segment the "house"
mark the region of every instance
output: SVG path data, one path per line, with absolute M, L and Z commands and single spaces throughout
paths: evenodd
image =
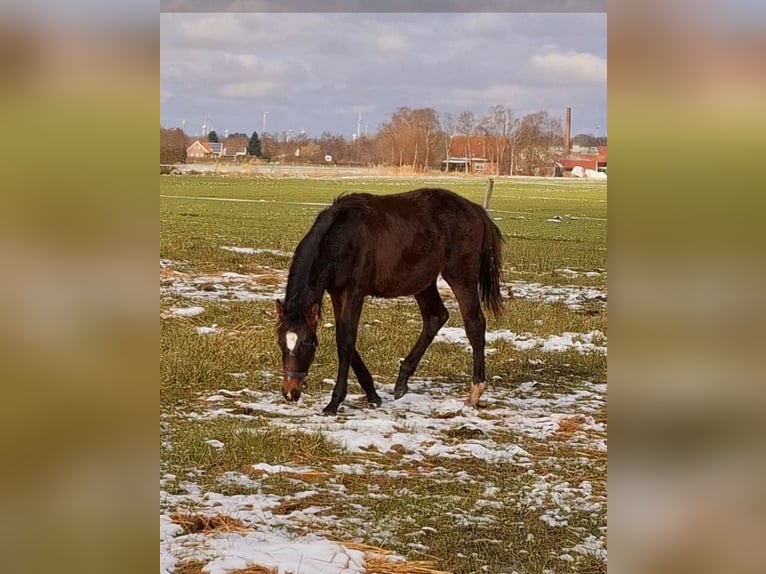
M 571 172 L 573 168 L 578 166 L 585 170 L 592 170 L 603 173 L 607 173 L 607 146 L 592 147 L 587 149 L 587 153 L 570 153 L 558 159 L 557 162 L 562 168 L 564 172 Z
M 235 157 L 233 158 L 243 157 L 247 155 L 247 147 L 231 147 L 233 148 L 224 147 L 223 150 L 222 155 L 226 157 Z
M 206 140 L 201 140 L 197 139 L 187 149 L 187 160 L 195 160 L 206 159 L 214 157 L 220 157 L 223 153 L 222 143 L 218 142 L 210 142 Z
M 471 136 L 453 135 L 450 139 L 446 160 L 442 161 L 443 171 L 451 172 L 480 173 L 496 173 L 499 158 L 505 154 L 510 145 L 508 137 L 476 135 Z

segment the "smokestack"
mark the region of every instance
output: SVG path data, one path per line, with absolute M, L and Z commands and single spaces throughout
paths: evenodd
M 570 153 L 571 143 L 571 109 L 569 106 L 566 110 L 565 128 L 564 139 L 564 152 L 566 156 Z

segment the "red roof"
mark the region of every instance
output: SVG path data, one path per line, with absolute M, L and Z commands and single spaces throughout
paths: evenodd
M 189 147 L 189 148 L 193 146 L 196 142 L 197 143 L 201 144 L 204 149 L 209 153 L 212 153 L 212 150 L 210 146 L 209 147 L 209 142 L 206 140 L 196 139 Z

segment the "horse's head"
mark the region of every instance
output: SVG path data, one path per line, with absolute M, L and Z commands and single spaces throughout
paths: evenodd
M 297 314 L 285 314 L 282 303 L 277 299 L 276 306 L 278 317 L 277 331 L 278 343 L 282 353 L 283 375 L 282 394 L 287 400 L 296 401 L 300 398 L 303 382 L 313 361 L 318 343 L 316 334 L 320 308 L 317 303 Z

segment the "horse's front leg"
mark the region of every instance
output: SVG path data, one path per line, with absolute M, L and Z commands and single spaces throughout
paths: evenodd
M 339 297 L 337 303 L 333 297 L 334 308 L 336 319 L 336 342 L 338 358 L 338 371 L 335 385 L 330 402 L 323 410 L 324 415 L 335 415 L 339 406 L 346 396 L 347 392 L 349 369 L 354 358 L 357 334 L 363 299 L 362 295 L 346 295 Z
M 360 385 L 364 391 L 367 397 L 368 405 L 372 407 L 380 407 L 382 404 L 382 400 L 376 392 L 372 376 L 363 361 L 358 351 L 355 348 L 351 361 L 351 368 L 354 372 Z M 336 318 L 336 325 L 342 314 L 344 300 L 341 296 L 331 294 L 331 298 L 333 306 L 334 315 Z

